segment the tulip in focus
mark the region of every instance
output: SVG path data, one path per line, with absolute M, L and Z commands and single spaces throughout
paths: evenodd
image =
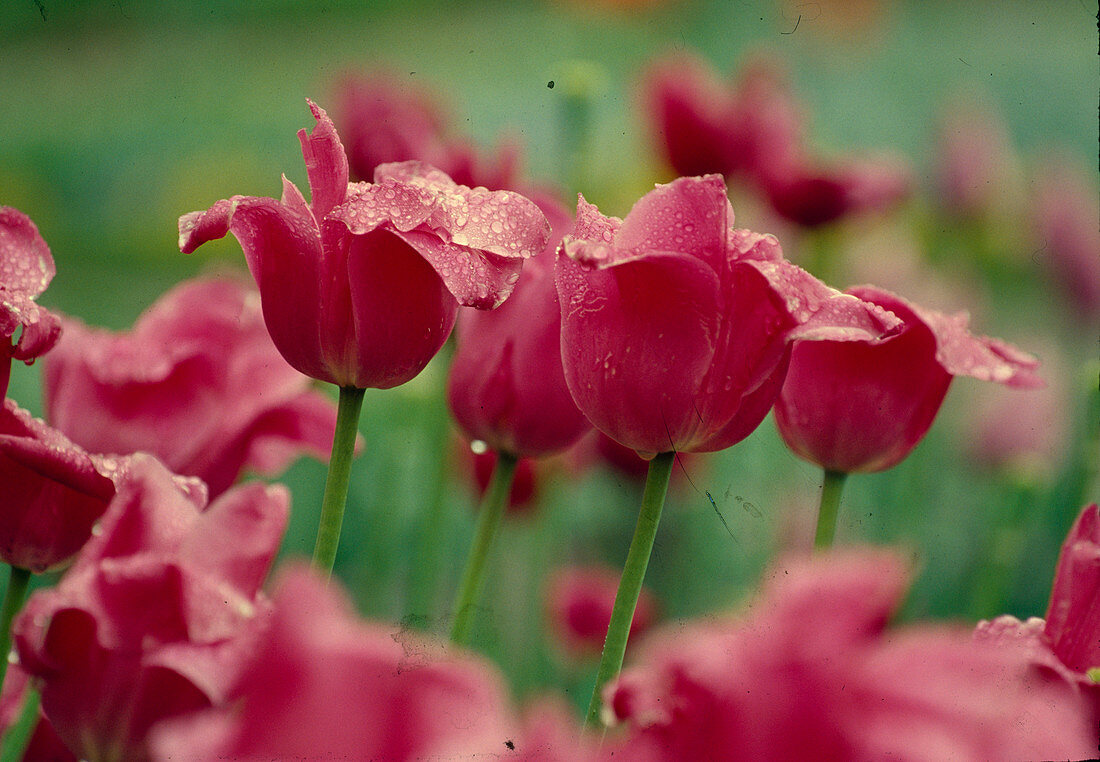
M 752 432 L 768 413 L 782 384 L 792 341 L 799 338 L 843 342 L 875 339 L 894 327 L 898 321 L 884 309 L 836 291 L 784 260 L 775 237 L 732 228 L 733 216 L 722 178 L 712 175 L 661 185 L 638 201 L 624 220 L 605 216 L 581 198 L 573 235 L 565 238 L 558 260 L 557 283 L 562 315 L 562 348 L 566 380 L 576 403 L 592 423 L 613 439 L 644 454 L 672 451 L 716 451 L 733 445 Z
M 310 381 L 287 364 L 272 343 L 262 320 L 258 294 L 234 279 L 197 279 L 175 287 L 141 316 L 131 332 L 119 334 L 87 327 L 74 319 L 66 319 L 63 338 L 44 364 L 44 404 L 49 421 L 78 444 L 92 451 L 126 454 L 142 451 L 155 455 L 175 473 L 197 476 L 208 485 L 212 498 L 225 491 L 247 467 L 272 476 L 280 472 L 303 450 L 320 459 L 327 458 L 335 426 L 336 408 L 327 396 L 311 389 Z
M 875 342 L 821 341 L 796 343 L 785 382 L 775 407 L 775 421 L 786 444 L 800 457 L 834 472 L 871 472 L 889 469 L 905 458 L 928 431 L 954 376 L 967 376 L 1017 387 L 1032 387 L 1042 384 L 1033 372 L 1038 364 L 1034 358 L 1001 341 L 970 334 L 966 313 L 948 315 L 916 306 L 887 291 L 867 286 L 851 288 L 847 293 L 897 314 L 905 323 L 898 334 Z
M 374 183 L 348 183 L 348 160 L 332 122 L 321 108 L 309 103 L 318 125 L 311 135 L 299 132 L 313 199 L 308 204 L 294 184 L 284 178 L 282 199 L 235 196 L 179 218 L 180 248 L 186 253 L 231 231 L 238 239 L 259 287 L 265 321 L 275 345 L 291 365 L 306 375 L 344 387 L 389 389 L 415 377 L 440 348 L 452 329 L 459 304 L 491 310 L 505 300 L 517 280 L 523 259 L 543 249 L 548 233 L 546 220 L 534 204 L 516 193 L 459 186 L 437 169 L 415 162 L 382 165 L 375 170 Z
M 52 348 L 59 336 L 60 322 L 58 317 L 35 303 L 35 299 L 46 289 L 56 271 L 51 252 L 32 221 L 23 213 L 11 207 L 1 206 L 0 211 L 0 399 L 6 394 L 12 358 L 29 363 Z M 19 338 L 13 343 L 15 332 L 20 332 Z
M 283 488 L 250 485 L 233 489 L 207 507 L 201 493 L 181 489 L 178 480 L 151 456 L 136 455 L 99 528 L 57 587 L 34 592 L 12 629 L 21 665 L 41 689 L 42 710 L 66 745 L 82 759 L 139 761 L 149 758 L 145 739 L 152 725 L 165 718 L 224 703 L 236 675 L 251 656 L 268 605 L 259 590 L 277 550 L 287 521 L 288 495 Z
M 107 508 L 127 467 L 124 459 L 89 453 L 69 440 L 60 432 L 20 408 L 11 399 L 5 399 L 0 414 L 0 493 L 3 505 L 0 511 L 0 559 L 14 567 L 40 573 L 65 563 L 84 545 L 91 535 L 93 526 Z
M 462 310 L 457 322 L 457 347 L 448 377 L 447 396 L 450 409 L 469 440 L 483 440 L 491 450 L 523 457 L 540 457 L 567 449 L 591 427 L 574 402 L 566 385 L 561 356 L 561 315 L 554 278 L 554 261 L 557 247 L 572 221 L 567 211 L 557 202 L 547 198 L 539 204 L 551 222 L 552 234 L 543 252 L 527 261 L 508 301 L 493 311 Z
M 1096 752 L 1096 726 L 1088 705 L 1065 684 L 1050 683 L 1025 667 L 1011 650 L 998 651 L 975 644 L 965 628 L 925 625 L 886 627 L 908 584 L 905 566 L 894 554 L 876 549 L 811 557 L 788 557 L 769 570 L 763 591 L 740 616 L 708 620 L 653 634 L 605 697 L 609 715 L 622 729 L 614 757 L 640 762 L 677 761 L 690 759 L 799 760 L 903 759 L 913 761 L 955 759 L 1084 759 Z

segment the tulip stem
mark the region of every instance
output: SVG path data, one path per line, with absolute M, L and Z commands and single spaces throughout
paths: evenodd
M 336 427 L 326 481 L 313 557 L 313 566 L 327 577 L 331 576 L 338 547 L 347 497 L 351 463 L 358 431 L 358 425 L 365 389 L 353 387 L 340 387 Z
M 846 472 L 825 469 L 817 524 L 814 542 L 814 548 L 819 549 L 829 548 L 833 544 L 841 495 L 847 476 Z
M 615 599 L 593 691 L 585 720 L 585 727 L 591 729 L 601 725 L 601 694 L 604 686 L 618 674 L 622 667 L 630 629 L 659 524 L 676 452 L 666 452 L 657 455 L 650 462 L 638 519 Z
M 37 726 L 40 703 L 40 693 L 32 685 L 28 684 L 25 689 L 19 714 L 11 726 L 4 732 L 0 746 L 0 762 L 18 762 L 23 759 L 34 730 Z
M 31 575 L 29 570 L 11 565 L 9 580 L 0 612 L 0 687 L 2 687 L 8 666 L 8 657 L 11 646 L 11 625 L 16 615 L 22 607 L 26 597 Z
M 501 523 L 514 478 L 518 461 L 517 456 L 503 452 L 498 452 L 493 474 L 478 511 L 478 518 L 473 543 L 459 587 L 454 610 L 454 620 L 450 637 L 452 642 L 458 645 L 466 645 L 473 619 L 473 614 L 485 580 L 486 561 Z

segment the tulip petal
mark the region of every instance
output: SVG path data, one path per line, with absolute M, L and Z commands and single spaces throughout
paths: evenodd
M 297 133 L 301 144 L 311 192 L 313 216 L 317 219 L 323 219 L 333 207 L 343 202 L 348 189 L 348 163 L 343 146 L 331 120 L 323 109 L 307 99 L 308 104 L 317 124 L 312 134 L 308 134 L 304 128 Z
M 683 177 L 665 185 L 660 185 L 637 201 L 617 231 L 614 241 L 615 247 L 635 252 L 658 250 L 663 251 L 690 252 L 711 264 L 716 272 L 721 272 L 726 262 L 725 246 L 727 228 L 733 224 L 734 213 L 726 194 L 725 183 L 720 175 L 708 175 L 704 177 Z
M 1100 510 L 1094 502 L 1081 512 L 1067 536 L 1059 557 L 1048 610 L 1045 631 L 1050 639 L 1052 648 L 1065 665 L 1080 673 L 1100 666 L 1100 640 L 1097 635 L 1100 631 Z
M 562 315 L 562 355 L 568 387 L 576 402 L 594 425 L 622 444 L 648 454 L 687 447 L 686 437 L 694 431 L 699 382 L 712 361 L 719 324 L 719 280 L 709 265 L 687 254 L 656 252 L 644 257 L 590 272 L 566 256 L 559 255 L 556 275 Z
M 37 227 L 28 216 L 11 207 L 0 206 L 0 291 L 20 292 L 30 297 L 36 297 L 44 291 L 56 273 L 56 268 L 48 246 L 39 233 Z

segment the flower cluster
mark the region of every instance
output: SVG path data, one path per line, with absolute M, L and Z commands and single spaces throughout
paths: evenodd
M 1028 390 L 1041 387 L 1037 359 L 1006 342 L 972 333 L 967 312 L 942 313 L 875 285 L 836 289 L 811 273 L 823 260 L 787 261 L 777 236 L 736 226 L 727 180 L 749 183 L 789 222 L 815 229 L 867 209 L 884 210 L 910 192 L 906 172 L 879 157 L 826 166 L 808 147 L 802 112 L 783 76 L 769 61 L 753 61 L 729 88 L 697 60 L 660 61 L 644 74 L 645 103 L 667 162 L 680 176 L 643 194 L 620 219 L 578 195 L 574 214 L 557 195 L 521 181 L 508 150 L 491 163 L 451 133 L 433 101 L 381 75 L 341 83 L 338 122 L 309 100 L 314 129 L 298 131 L 310 197 L 284 176 L 281 198 L 234 195 L 178 217 L 179 250 L 189 253 L 232 232 L 254 281 L 206 274 L 171 288 L 123 332 L 97 328 L 37 305 L 56 270 L 50 249 L 26 214 L 0 206 L 0 557 L 12 570 L 0 611 L 0 757 L 29 760 L 507 759 L 549 762 L 759 760 L 1086 758 L 1100 748 L 1100 511 L 1094 502 L 1079 513 L 1060 550 L 1045 619 L 1001 615 L 974 624 L 894 621 L 919 568 L 894 550 L 857 544 L 831 549 L 845 476 L 900 468 L 931 427 L 956 375 Z M 732 609 L 717 584 L 703 612 L 676 578 L 727 561 L 699 542 L 698 512 L 682 511 L 658 534 L 671 478 L 741 547 L 721 492 L 697 458 L 742 443 L 772 412 L 783 444 L 824 471 L 814 552 L 791 550 L 765 564 L 759 592 Z M 459 459 L 483 492 L 475 526 L 451 508 L 445 452 L 437 469 L 405 455 L 409 422 L 395 405 L 390 431 L 375 432 L 430 496 L 412 531 L 382 469 L 354 485 L 376 487 L 383 500 L 350 500 L 356 536 L 387 535 L 412 560 L 409 579 L 345 592 L 333 575 L 366 390 L 401 387 L 439 358 L 405 401 L 440 392 L 434 441 L 441 450 L 460 438 L 443 416 L 444 400 L 471 458 Z M 1096 243 L 1082 225 L 1085 191 L 1066 202 L 1053 179 L 1040 187 L 1040 228 L 1063 253 L 1052 273 L 1086 310 L 1095 308 L 1094 290 L 1071 283 Z M 293 558 L 275 568 L 291 518 L 291 488 L 254 479 L 276 477 L 303 453 L 328 464 L 311 567 Z M 629 548 L 603 499 L 561 476 L 593 453 L 646 480 Z M 985 157 L 953 145 L 941 178 L 961 217 L 982 217 L 992 203 L 972 181 L 997 169 L 996 144 Z M 7 398 L 13 361 L 42 359 L 43 419 Z M 1058 505 L 1080 507 L 1088 479 L 1087 444 L 1073 451 Z M 1006 520 L 988 530 L 990 571 L 1024 529 Z M 407 604 L 401 623 L 362 618 L 351 601 L 376 611 Z M 539 678 L 510 685 L 499 665 L 533 664 Z M 562 696 L 539 695 L 556 683 L 589 705 L 583 721 Z M 502 531 L 507 502 L 541 509 Z M 450 535 L 473 535 L 460 575 Z M 741 470 L 771 479 L 775 452 Z M 445 614 L 433 609 L 441 589 L 456 593 Z M 621 571 L 593 557 L 625 555 Z M 507 554 L 493 548 L 500 532 L 509 532 Z M 764 513 L 738 495 L 746 516 Z

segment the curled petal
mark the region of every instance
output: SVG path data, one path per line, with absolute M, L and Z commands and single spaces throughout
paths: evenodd
M 36 297 L 44 291 L 55 274 L 56 268 L 48 246 L 29 217 L 16 209 L 4 206 L 0 208 L 0 291 L 20 292 L 32 298 Z
M 315 218 L 321 219 L 335 206 L 343 201 L 347 192 L 349 170 L 345 152 L 331 120 L 324 110 L 311 101 L 307 101 L 317 124 L 312 134 L 307 134 L 303 128 L 298 134 L 306 166 L 312 199 L 312 210 Z

